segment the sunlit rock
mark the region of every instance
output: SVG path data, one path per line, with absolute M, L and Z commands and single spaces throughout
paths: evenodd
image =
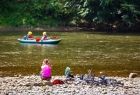
M 130 73 L 129 75 L 129 79 L 134 78 L 135 78 L 139 75 L 136 73 Z

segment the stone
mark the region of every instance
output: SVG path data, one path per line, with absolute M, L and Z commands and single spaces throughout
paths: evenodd
M 129 75 L 129 79 L 134 78 L 135 78 L 139 75 L 136 73 L 130 73 Z

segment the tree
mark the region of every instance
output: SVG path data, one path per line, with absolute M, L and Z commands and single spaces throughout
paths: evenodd
M 114 26 L 118 28 L 126 28 L 124 27 L 133 28 L 138 27 L 140 24 L 140 4 L 139 0 L 1 0 L 0 3 L 1 3 L 0 10 L 0 24 L 3 25 L 11 25 L 18 26 L 23 25 L 38 26 L 42 25 L 51 26 L 61 26 L 72 25 L 70 24 L 77 26 L 86 26 L 87 28 L 92 27 L 99 27 L 100 25 L 107 29 L 112 29 Z

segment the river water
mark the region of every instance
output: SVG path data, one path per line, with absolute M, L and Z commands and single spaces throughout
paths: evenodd
M 63 40 L 57 45 L 51 45 L 29 44 L 22 44 L 17 41 L 18 38 L 20 38 L 28 32 L 1 32 L 0 35 L 0 76 L 7 76 L 26 75 L 30 75 L 34 74 L 39 75 L 40 69 L 40 67 L 44 58 L 48 58 L 53 66 L 52 68 L 53 74 L 54 75 L 62 75 L 64 74 L 64 70 L 68 65 L 72 70 L 74 75 L 75 74 L 84 74 L 86 73 L 88 69 L 92 69 L 93 73 L 94 73 L 99 76 L 99 72 L 103 71 L 107 75 L 127 76 L 130 72 L 135 72 L 140 73 L 140 36 L 138 35 L 122 34 L 112 34 L 89 32 L 47 32 L 48 36 L 57 36 L 61 38 Z M 34 37 L 40 37 L 42 33 L 40 32 L 34 32 Z

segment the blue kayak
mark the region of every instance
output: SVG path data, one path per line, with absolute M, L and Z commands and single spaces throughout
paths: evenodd
M 62 40 L 60 39 L 52 39 L 44 40 L 36 41 L 36 39 L 31 40 L 19 39 L 17 40 L 21 43 L 28 43 L 41 44 L 57 44 Z

